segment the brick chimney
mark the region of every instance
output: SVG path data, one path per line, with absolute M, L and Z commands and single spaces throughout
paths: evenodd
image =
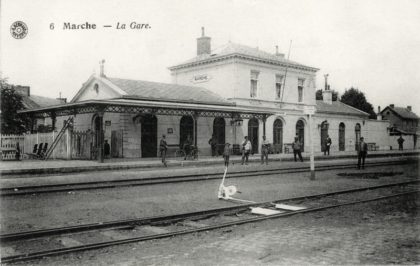
M 275 48 L 276 48 L 276 52 L 275 55 L 279 57 L 284 58 L 285 56 L 285 54 L 281 53 L 279 53 L 278 45 L 276 45 Z
M 65 104 L 63 103 L 67 103 L 67 98 L 63 98 L 59 97 L 60 98 L 55 98 L 61 102 L 59 103 Z
M 410 113 L 412 110 L 412 106 L 407 106 L 407 109 Z
M 30 87 L 28 86 L 24 86 L 16 85 L 18 86 L 14 86 L 13 89 L 19 94 L 23 96 L 28 96 L 29 98 L 30 94 Z
M 394 104 L 390 104 L 390 108 L 394 109 L 393 108 L 396 106 Z
M 197 55 L 207 54 L 211 54 L 211 38 L 206 36 L 205 35 L 204 27 L 201 28 L 202 32 L 202 36 L 199 38 L 197 38 Z

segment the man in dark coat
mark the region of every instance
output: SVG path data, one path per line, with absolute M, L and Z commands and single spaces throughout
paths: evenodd
M 329 136 L 328 134 L 327 137 L 325 140 L 325 144 L 324 155 L 328 155 L 326 154 L 330 155 L 330 147 L 332 143 L 332 141 L 330 137 Z
M 211 138 L 209 139 L 208 143 L 210 144 L 211 148 L 211 152 L 213 157 L 216 156 L 217 140 L 215 135 L 213 134 Z
M 295 137 L 295 139 L 292 145 L 294 154 L 294 158 L 295 162 L 297 161 L 296 156 L 297 155 L 298 155 L 301 162 L 303 162 L 303 159 L 301 153 L 301 147 L 302 145 L 299 140 L 298 137 Z
M 159 149 L 161 154 L 162 162 L 163 163 L 166 168 L 167 166 L 166 159 L 166 155 L 168 147 L 166 140 L 166 136 L 164 135 L 162 135 L 162 137 L 160 141 Z
M 403 139 L 401 134 L 400 137 L 397 139 L 399 147 L 399 150 L 403 150 L 403 144 L 405 140 L 404 141 L 404 137 Z
M 367 150 L 368 148 L 367 143 L 364 142 L 364 138 L 362 136 L 360 139 L 360 142 L 358 146 L 358 169 L 360 169 L 360 168 L 364 169 L 365 159 L 367 155 Z
M 105 140 L 104 147 L 104 156 L 105 158 L 109 158 L 110 156 L 110 143 L 109 145 L 108 140 Z

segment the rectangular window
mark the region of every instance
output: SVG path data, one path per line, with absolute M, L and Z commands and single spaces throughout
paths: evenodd
M 303 93 L 304 83 L 304 79 L 298 79 L 298 102 L 303 102 Z
M 251 71 L 250 90 L 250 97 L 253 98 L 257 97 L 258 82 L 258 78 L 259 72 L 255 71 Z
M 280 99 L 281 95 L 281 92 L 283 80 L 283 76 L 279 75 L 276 75 L 276 81 L 275 85 L 276 91 L 276 99 Z

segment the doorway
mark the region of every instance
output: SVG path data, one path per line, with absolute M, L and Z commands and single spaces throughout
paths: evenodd
M 340 123 L 339 126 L 339 137 L 338 135 L 339 143 L 339 151 L 345 151 L 345 125 L 344 123 Z
M 321 135 L 320 133 L 321 139 L 321 150 L 323 153 L 326 149 L 326 141 L 328 134 L 328 122 L 325 121 L 321 123 Z
M 213 126 L 213 133 L 216 139 L 217 143 L 216 149 L 216 153 L 219 155 L 223 154 L 223 151 L 225 143 L 225 119 L 221 117 L 217 117 L 214 119 Z
M 273 139 L 274 151 L 277 153 L 282 153 L 283 141 L 283 124 L 281 120 L 280 119 L 276 119 L 273 125 Z
M 298 138 L 301 144 L 301 151 L 304 152 L 304 122 L 302 120 L 298 120 L 296 124 L 296 135 Z
M 249 120 L 248 127 L 248 138 L 251 142 L 252 146 L 252 153 L 258 153 L 258 140 L 259 124 L 258 119 L 254 118 L 253 118 Z
M 143 158 L 152 157 L 157 157 L 157 120 L 156 116 L 148 114 L 141 116 L 141 154 Z

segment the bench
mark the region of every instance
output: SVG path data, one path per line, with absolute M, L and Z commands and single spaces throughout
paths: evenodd
M 1 151 L 1 159 L 2 161 L 11 160 L 17 160 L 16 157 L 16 148 L 1 148 L 0 153 Z
M 376 151 L 378 148 L 378 146 L 376 146 L 376 143 L 366 143 L 368 148 L 368 151 Z
M 293 150 L 293 143 L 285 143 L 284 146 L 284 153 L 291 153 Z

